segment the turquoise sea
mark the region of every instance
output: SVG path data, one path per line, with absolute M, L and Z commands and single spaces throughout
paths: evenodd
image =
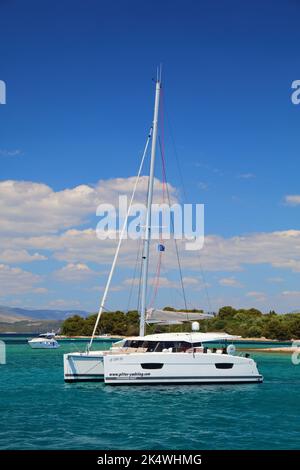
M 100 383 L 65 384 L 63 380 L 62 354 L 67 351 L 84 349 L 86 342 L 64 341 L 58 350 L 33 350 L 22 340 L 7 343 L 7 365 L 0 365 L 0 449 L 185 449 L 298 449 L 300 445 L 300 403 L 299 399 L 300 381 L 300 366 L 292 365 L 290 354 L 262 353 L 252 353 L 265 379 L 264 384 L 236 385 L 180 386 L 110 387 Z M 97 342 L 97 349 L 105 349 L 110 346 L 107 342 Z

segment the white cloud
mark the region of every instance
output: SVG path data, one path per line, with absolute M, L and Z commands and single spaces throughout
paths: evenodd
M 92 292 L 98 292 L 102 294 L 104 294 L 103 293 L 105 286 L 101 285 L 95 285 L 95 286 L 85 289 Z M 125 290 L 125 289 L 124 285 L 112 285 L 109 290 L 111 291 L 109 292 L 116 292 L 120 291 Z
M 1 233 L 16 234 L 55 233 L 71 227 L 75 227 L 85 222 L 96 213 L 97 206 L 101 203 L 107 203 L 117 205 L 119 195 L 131 196 L 135 180 L 134 177 L 105 180 L 100 180 L 95 186 L 91 186 L 83 184 L 70 189 L 55 191 L 45 184 L 23 181 L 6 180 L 0 183 L 0 215 Z M 145 202 L 147 192 L 148 178 L 144 176 L 140 178 L 136 194 L 136 202 Z M 157 192 L 162 193 L 162 183 L 156 179 L 154 184 Z M 176 189 L 169 185 L 169 190 L 172 200 L 176 199 Z M 160 198 L 155 202 L 160 202 Z
M 21 249 L 17 250 L 7 249 L 0 252 L 0 261 L 6 263 L 13 263 L 11 264 L 18 263 L 30 262 L 34 261 L 47 260 L 47 257 L 36 252 L 32 254 L 30 254 L 27 250 Z
M 197 286 L 199 285 L 199 279 L 194 277 L 186 276 L 185 277 L 184 275 L 183 280 L 184 285 Z
M 98 274 L 98 273 L 89 268 L 86 264 L 82 263 L 70 263 L 59 270 L 55 271 L 54 275 L 56 279 L 60 281 L 73 282 L 81 282 L 89 280 L 92 277 Z
M 300 291 L 284 291 L 280 294 L 284 297 L 300 297 Z
M 219 283 L 221 286 L 230 287 L 240 288 L 243 287 L 241 283 L 239 281 L 232 277 L 228 278 L 223 278 L 219 280 Z
M 110 263 L 113 257 L 116 245 L 114 240 L 98 241 L 94 228 L 80 229 L 74 227 L 93 215 L 99 202 L 116 202 L 119 194 L 131 192 L 134 182 L 133 178 L 118 178 L 100 182 L 95 186 L 81 185 L 74 188 L 55 192 L 47 185 L 29 182 L 5 181 L 0 183 L 0 217 L 1 229 L 0 242 L 3 262 L 24 262 L 44 259 L 47 255 L 70 264 L 85 263 L 90 261 L 105 265 Z M 206 236 L 203 250 L 199 253 L 185 251 L 185 242 L 178 241 L 183 268 L 199 271 L 200 258 L 203 268 L 207 271 L 223 271 L 232 272 L 244 269 L 245 265 L 267 264 L 277 268 L 282 268 L 300 272 L 300 231 L 294 230 L 258 233 L 228 238 L 212 235 Z M 137 248 L 137 241 L 127 240 L 122 245 L 120 263 L 124 265 L 134 259 Z M 169 269 L 177 267 L 173 241 L 165 241 L 166 251 L 163 256 Z M 146 195 L 148 178 L 144 177 L 140 182 L 137 200 L 141 201 Z M 152 259 L 156 260 L 156 242 L 152 244 L 153 254 Z M 161 183 L 156 179 L 156 187 L 161 190 Z M 170 187 L 171 193 L 176 196 L 175 188 Z
M 284 282 L 284 279 L 280 277 L 269 277 L 271 278 L 267 278 L 267 282 L 271 283 L 275 283 L 275 284 Z
M 258 302 L 263 302 L 266 298 L 266 294 L 264 292 L 256 291 L 251 291 L 246 294 L 246 297 L 252 298 L 254 300 Z
M 300 205 L 300 195 L 286 195 L 284 199 L 285 203 L 288 205 L 295 206 Z
M 206 236 L 203 250 L 199 252 L 190 252 L 185 250 L 185 241 L 177 241 L 183 270 L 189 269 L 198 272 L 200 271 L 200 261 L 204 271 L 224 271 L 231 272 L 243 270 L 246 265 L 268 264 L 276 268 L 288 269 L 300 273 L 300 231 L 290 230 L 286 231 L 265 233 L 256 233 L 244 236 L 227 238 L 211 235 Z M 2 239 L 0 243 L 6 248 L 13 245 L 16 249 L 37 250 L 41 252 L 45 250 L 50 250 L 56 259 L 70 263 L 80 263 L 93 262 L 104 265 L 108 265 L 112 262 L 117 242 L 116 240 L 100 240 L 96 238 L 95 230 L 91 228 L 82 230 L 76 229 L 71 229 L 59 234 L 48 234 L 39 236 L 10 238 Z M 138 241 L 127 240 L 122 243 L 119 265 L 123 266 L 133 262 L 136 257 Z M 177 262 L 174 244 L 173 240 L 164 240 L 166 250 L 163 255 L 163 265 L 169 269 L 177 268 Z M 152 263 L 157 264 L 157 242 L 152 242 L 151 247 L 152 252 L 151 259 Z
M 181 284 L 180 280 L 172 280 L 168 278 L 165 276 L 160 276 L 158 284 L 160 288 L 170 288 L 181 289 Z M 193 288 L 202 287 L 200 282 L 199 279 L 192 277 L 183 277 L 183 283 L 185 287 L 189 287 Z M 128 278 L 123 281 L 123 285 L 126 286 L 131 286 L 132 284 L 136 286 L 139 284 L 139 279 Z M 148 285 L 152 286 L 156 286 L 157 279 L 154 277 L 149 277 L 148 281 Z
M 159 287 L 162 288 L 178 288 L 179 286 L 179 282 L 168 279 L 167 277 L 161 276 L 159 279 Z M 132 284 L 136 286 L 139 284 L 139 279 L 128 278 L 123 281 L 123 285 L 126 286 L 131 286 Z M 156 278 L 152 277 L 148 277 L 148 285 L 151 286 L 155 286 L 156 284 Z
M 116 203 L 118 195 L 131 193 L 135 178 L 117 178 L 112 180 L 100 181 L 94 186 L 81 185 L 74 188 L 55 191 L 48 186 L 40 183 L 9 181 L 0 182 L 0 222 L 1 226 L 0 243 L 0 262 L 3 262 L 0 288 L 4 294 L 23 292 L 43 292 L 38 284 L 42 280 L 38 275 L 7 266 L 6 263 L 18 263 L 42 260 L 51 258 L 67 263 L 65 267 L 55 272 L 55 278 L 64 281 L 75 281 L 88 280 L 101 273 L 89 269 L 88 263 L 92 262 L 109 269 L 115 252 L 117 240 L 99 240 L 96 236 L 95 227 L 80 229 L 78 225 L 90 220 L 100 202 Z M 204 249 L 198 253 L 185 251 L 185 241 L 178 241 L 178 245 L 183 273 L 187 274 L 183 284 L 194 289 L 201 288 L 201 270 L 229 273 L 219 280 L 222 286 L 242 287 L 230 273 L 241 271 L 248 265 L 268 265 L 278 269 L 286 269 L 300 273 L 300 231 L 295 230 L 255 233 L 227 238 L 215 235 L 206 235 Z M 166 251 L 162 255 L 162 264 L 160 285 L 164 288 L 180 288 L 180 282 L 170 280 L 167 274 L 174 269 L 178 270 L 174 241 L 165 240 Z M 120 269 L 131 267 L 136 260 L 138 241 L 127 240 L 123 242 L 118 265 Z M 156 240 L 151 245 L 150 280 L 155 273 L 158 254 Z M 137 202 L 145 201 L 148 179 L 143 177 L 137 195 Z M 176 189 L 170 186 L 171 196 L 176 199 Z M 156 179 L 156 189 L 161 189 L 161 183 Z M 268 282 L 282 282 L 270 277 Z M 263 299 L 263 292 L 255 298 Z M 281 295 L 281 299 L 292 297 L 287 295 Z M 256 296 L 247 295 L 250 300 Z M 295 198 L 300 196 L 286 196 Z
M 199 189 L 205 191 L 208 189 L 208 184 L 204 182 L 199 182 L 198 185 Z
M 252 173 L 248 172 L 250 173 L 243 173 L 238 175 L 238 178 L 243 179 L 252 179 L 256 177 L 256 175 Z
M 4 149 L 0 149 L 0 156 L 3 157 L 13 157 L 20 156 L 22 155 L 22 151 L 19 149 L 10 149 L 12 150 Z
M 22 294 L 28 292 L 39 292 L 40 287 L 35 286 L 42 281 L 41 276 L 32 273 L 21 269 L 22 268 L 12 267 L 4 264 L 0 264 L 0 295 L 3 296 L 14 294 Z
M 49 292 L 47 288 L 43 287 L 39 287 L 34 289 L 34 293 L 41 294 L 45 294 Z
M 256 233 L 242 236 L 227 238 L 216 236 L 206 236 L 204 247 L 200 254 L 201 262 L 205 270 L 234 271 L 242 270 L 246 264 L 252 265 L 265 264 L 270 265 L 276 268 L 284 268 L 299 272 L 300 270 L 300 231 L 293 230 L 281 231 L 265 233 Z M 191 267 L 199 262 L 196 255 L 188 261 Z M 191 256 L 187 251 L 186 257 Z
M 49 302 L 44 308 L 59 308 L 57 309 L 64 308 L 68 309 L 77 308 L 81 308 L 81 304 L 80 301 L 76 300 L 56 299 L 54 300 Z

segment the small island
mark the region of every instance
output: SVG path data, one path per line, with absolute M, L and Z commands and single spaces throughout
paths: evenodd
M 236 309 L 230 306 L 223 306 L 215 316 L 209 319 L 202 319 L 200 322 L 200 331 L 205 332 L 221 332 L 225 331 L 230 334 L 240 336 L 246 340 L 260 340 L 289 341 L 300 339 L 300 313 L 282 314 L 277 314 L 274 310 L 266 314 L 254 308 L 246 309 Z M 125 313 L 121 311 L 109 312 L 103 313 L 100 320 L 97 335 L 101 335 L 106 334 L 120 336 L 131 336 L 138 335 L 139 331 L 139 316 L 138 311 L 134 310 Z M 86 318 L 76 315 L 71 316 L 64 321 L 61 326 L 61 334 L 69 337 L 82 336 L 91 336 L 94 326 L 96 318 L 96 314 L 92 314 Z M 191 327 L 190 322 L 184 322 L 179 325 L 161 325 L 157 324 L 147 325 L 147 334 L 164 332 L 189 331 Z M 165 307 L 164 311 L 169 311 L 173 312 L 177 309 L 170 307 Z M 201 314 L 203 310 L 192 310 L 184 312 L 198 313 Z

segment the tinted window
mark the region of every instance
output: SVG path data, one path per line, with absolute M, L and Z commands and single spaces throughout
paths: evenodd
M 216 363 L 215 366 L 216 368 L 221 369 L 229 369 L 233 368 L 233 364 L 231 363 Z
M 141 364 L 141 366 L 143 369 L 161 369 L 163 367 L 163 363 L 145 363 Z

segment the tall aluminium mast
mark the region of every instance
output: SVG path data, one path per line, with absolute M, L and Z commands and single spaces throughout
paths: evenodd
M 148 187 L 147 208 L 145 230 L 142 261 L 142 278 L 141 301 L 140 324 L 140 336 L 144 336 L 145 332 L 146 305 L 147 289 L 148 276 L 149 258 L 149 252 L 151 236 L 151 212 L 153 196 L 154 175 L 156 147 L 157 139 L 158 117 L 159 105 L 161 86 L 161 69 L 157 75 L 156 86 L 155 101 L 153 123 L 153 128 L 151 152 L 151 157 L 149 178 Z

